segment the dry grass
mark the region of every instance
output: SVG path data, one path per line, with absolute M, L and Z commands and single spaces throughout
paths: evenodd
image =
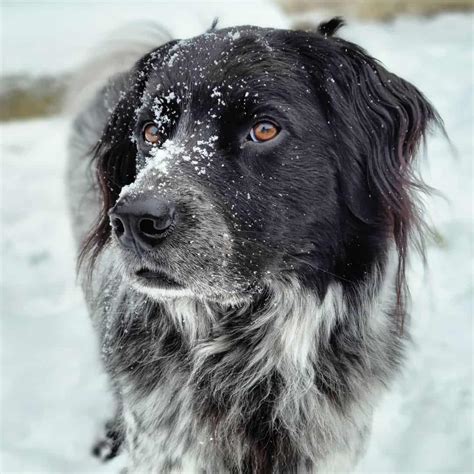
M 401 14 L 405 14 L 429 16 L 446 11 L 468 11 L 474 9 L 474 0 L 275 0 L 284 10 L 291 14 L 301 13 L 312 10 L 322 9 L 333 14 L 369 20 L 380 20 L 385 21 L 390 20 Z
M 6 121 L 50 115 L 56 114 L 60 111 L 66 87 L 65 86 L 65 78 L 45 77 L 32 78 L 23 76 L 8 76 L 0 79 L 0 121 Z

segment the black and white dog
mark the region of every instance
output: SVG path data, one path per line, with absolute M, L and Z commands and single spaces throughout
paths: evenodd
M 408 248 L 425 233 L 417 194 L 425 188 L 415 174 L 413 158 L 430 125 L 440 123 L 435 110 L 414 86 L 389 72 L 358 46 L 333 36 L 343 22 L 337 18 L 321 25 L 317 32 L 277 30 L 247 26 L 216 30 L 188 40 L 170 41 L 145 54 L 128 70 L 116 75 L 75 118 L 70 146 L 69 186 L 76 237 L 80 245 L 80 266 L 88 306 L 100 340 L 104 362 L 117 396 L 117 412 L 96 452 L 111 458 L 123 443 L 129 455 L 129 472 L 288 473 L 351 471 L 363 451 L 369 433 L 374 403 L 400 366 L 405 344 L 406 294 L 405 271 Z

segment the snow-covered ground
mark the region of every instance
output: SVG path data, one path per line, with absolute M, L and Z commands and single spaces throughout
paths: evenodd
M 402 18 L 391 24 L 354 24 L 341 31 L 341 35 L 363 45 L 390 68 L 419 86 L 440 111 L 459 156 L 453 157 L 445 140 L 439 135 L 429 141 L 428 156 L 423 166 L 424 177 L 448 199 L 430 199 L 427 209 L 442 238 L 428 250 L 429 269 L 425 272 L 419 262 L 414 263 L 410 276 L 414 305 L 413 331 L 414 343 L 405 371 L 384 399 L 375 418 L 373 435 L 368 453 L 357 470 L 361 472 L 472 472 L 472 322 L 473 296 L 472 259 L 473 57 L 472 16 L 448 14 L 431 19 Z M 59 118 L 11 123 L 1 125 L 1 239 L 1 349 L 1 472 L 90 473 L 118 472 L 121 459 L 102 466 L 89 456 L 89 447 L 111 407 L 105 380 L 98 362 L 97 349 L 74 274 L 74 255 L 64 197 L 65 142 L 68 131 L 67 119 Z M 72 68 L 101 35 L 132 15 L 162 21 L 179 35 L 195 34 L 205 28 L 216 14 L 222 17 L 222 24 L 253 23 L 282 26 L 288 21 L 268 2 L 220 2 L 165 4 L 125 3 L 118 7 L 108 3 L 69 7 L 64 3 L 2 7 L 3 72 L 54 72 Z

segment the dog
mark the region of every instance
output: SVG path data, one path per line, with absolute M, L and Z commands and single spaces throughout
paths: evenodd
M 375 403 L 401 367 L 409 335 L 405 268 L 411 247 L 421 247 L 426 230 L 420 196 L 427 189 L 417 174 L 415 156 L 430 129 L 441 124 L 438 114 L 416 87 L 390 72 L 358 46 L 335 35 L 344 22 L 339 17 L 321 24 L 316 31 L 295 31 L 247 26 L 210 30 L 198 37 L 155 44 L 128 68 L 115 74 L 78 113 L 73 123 L 69 149 L 68 191 L 85 297 L 117 402 L 116 416 L 107 424 L 106 435 L 95 447 L 95 453 L 106 460 L 126 448 L 129 473 L 193 472 L 266 473 L 349 472 L 366 449 Z

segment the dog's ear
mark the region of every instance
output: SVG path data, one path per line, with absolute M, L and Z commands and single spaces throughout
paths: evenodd
M 390 215 L 395 224 L 402 219 L 410 219 L 416 213 L 414 197 L 412 192 L 424 186 L 416 176 L 414 164 L 415 155 L 431 124 L 439 121 L 437 114 L 431 105 L 418 89 L 408 82 L 390 73 L 358 47 L 341 42 L 337 59 L 325 67 L 324 81 L 325 111 L 333 131 L 338 159 L 340 183 L 347 205 L 354 215 L 364 222 L 370 223 L 379 218 L 380 211 Z
M 419 90 L 413 85 L 388 71 L 360 47 L 332 35 L 343 23 L 336 19 L 321 26 L 318 34 L 314 33 L 299 41 L 299 49 L 309 71 L 316 95 L 333 137 L 333 145 L 338 165 L 340 185 L 345 202 L 354 216 L 368 224 L 380 221 L 381 213 L 389 216 L 396 226 L 402 220 L 409 221 L 417 211 L 412 191 L 423 187 L 422 182 L 417 179 L 414 166 L 414 157 L 431 124 L 441 123 L 437 113 Z
M 377 61 L 356 45 L 329 34 L 325 26 L 318 34 L 313 33 L 300 44 L 300 53 L 304 59 L 306 69 L 310 71 L 310 80 L 314 86 L 315 95 L 327 122 L 332 139 L 332 149 L 337 165 L 341 194 L 350 213 L 362 223 L 382 229 L 392 236 L 396 244 L 399 260 L 397 283 L 398 307 L 402 307 L 406 250 L 411 239 L 423 250 L 422 230 L 426 229 L 420 206 L 419 191 L 429 190 L 417 175 L 414 160 L 418 149 L 431 125 L 439 126 L 443 130 L 442 122 L 434 108 L 417 88 L 410 83 L 389 72 Z

